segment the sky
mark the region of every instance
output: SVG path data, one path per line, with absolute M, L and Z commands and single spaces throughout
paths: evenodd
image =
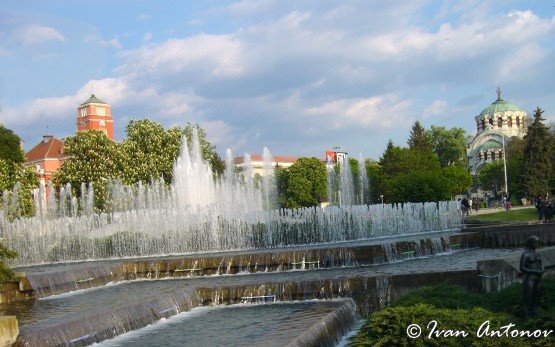
M 61 0 L 55 1 L 5 0 L 0 9 L 0 123 L 16 132 L 25 142 L 26 151 L 31 149 L 47 132 L 57 137 L 68 137 L 76 132 L 76 107 L 90 97 L 93 85 L 95 96 L 111 105 L 117 140 L 125 139 L 125 127 L 131 119 L 150 118 L 168 127 L 195 123 L 201 126 L 220 154 L 230 147 L 235 155 L 262 153 L 264 145 L 275 155 L 310 156 L 323 157 L 328 148 L 339 146 L 352 156 L 379 159 L 390 138 L 396 145 L 405 146 L 413 123 L 418 120 L 425 126 L 463 127 L 471 136 L 476 132 L 474 117 L 495 100 L 497 86 L 501 88 L 503 98 L 516 104 L 530 115 L 537 106 L 541 107 L 548 122 L 555 121 L 555 0 L 507 1 L 397 1 L 253 0 L 231 1 L 103 0 L 91 1 Z

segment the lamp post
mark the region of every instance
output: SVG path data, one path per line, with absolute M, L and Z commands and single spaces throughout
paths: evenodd
M 380 196 L 382 206 L 384 203 L 384 198 L 383 194 L 381 195 Z
M 501 133 L 503 149 L 503 153 L 504 171 L 505 189 L 506 194 L 506 198 L 509 199 L 508 183 L 507 174 L 506 155 L 506 151 L 505 144 L 504 135 Z

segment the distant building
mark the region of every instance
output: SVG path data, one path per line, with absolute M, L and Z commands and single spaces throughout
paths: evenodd
M 44 135 L 42 141 L 26 153 L 26 159 L 25 166 L 35 168 L 38 175 L 40 183 L 47 187 L 49 181 L 51 181 L 55 172 L 61 167 L 65 157 L 63 151 L 63 141 L 50 135 Z M 110 106 L 97 98 L 93 93 L 88 100 L 77 107 L 77 132 L 81 131 L 94 130 L 103 131 L 110 139 L 114 140 L 113 120 Z
M 521 138 L 525 135 L 527 119 L 527 114 L 514 104 L 506 101 L 501 98 L 501 92 L 498 87 L 497 92 L 498 95 L 497 100 L 483 110 L 480 114 L 475 117 L 477 129 L 477 133 L 467 151 L 468 165 L 468 169 L 472 175 L 477 175 L 483 165 L 503 158 L 503 140 L 505 143 L 512 137 L 516 136 Z
M 326 157 L 325 162 L 327 166 L 332 166 L 334 165 L 343 163 L 345 159 L 346 159 L 348 154 L 347 152 L 342 152 L 333 150 L 330 150 L 326 151 Z
M 270 163 L 272 170 L 277 165 L 283 168 L 287 168 L 294 164 L 300 157 L 288 156 L 272 156 Z M 262 156 L 257 154 L 253 155 L 250 155 L 250 162 L 253 168 L 252 173 L 253 176 L 257 174 L 264 177 L 264 161 Z M 248 169 L 249 165 L 249 161 L 247 156 L 242 156 L 234 158 L 233 162 L 234 166 L 239 173 L 245 174 Z
M 110 139 L 114 140 L 113 119 L 111 113 L 111 108 L 108 104 L 98 99 L 93 93 L 89 99 L 80 105 L 77 110 L 77 132 L 81 131 L 94 130 L 103 131 Z
M 52 179 L 54 174 L 61 166 L 64 158 L 63 149 L 63 142 L 59 139 L 56 138 L 51 135 L 45 135 L 42 141 L 26 153 L 26 160 L 25 165 L 35 169 L 39 177 L 39 181 L 43 186 L 47 186 L 48 182 Z

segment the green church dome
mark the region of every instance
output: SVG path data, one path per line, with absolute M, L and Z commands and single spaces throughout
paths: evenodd
M 493 115 L 494 113 L 501 112 L 508 112 L 506 111 L 515 112 L 523 112 L 519 107 L 512 103 L 506 101 L 500 98 L 497 99 L 497 100 L 483 110 L 480 114 L 480 117 L 484 115 L 489 114 Z
M 478 147 L 478 151 L 485 151 L 493 149 L 500 149 L 502 148 L 502 144 L 497 141 L 493 140 L 489 140 L 487 141 Z

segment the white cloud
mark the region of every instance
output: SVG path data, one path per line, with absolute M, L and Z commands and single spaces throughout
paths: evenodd
M 379 128 L 383 129 L 395 127 L 398 127 L 400 123 L 405 122 L 409 119 L 409 108 L 413 102 L 407 100 L 398 100 L 397 96 L 390 94 L 358 99 L 343 99 L 330 102 L 314 107 L 308 109 L 306 113 L 321 117 L 324 116 L 336 128 L 342 128 L 350 126 L 361 126 L 367 128 Z
M 186 70 L 207 72 L 210 76 L 225 78 L 240 75 L 243 69 L 243 59 L 241 43 L 231 35 L 212 35 L 203 34 L 182 39 L 171 39 L 159 45 L 144 46 L 138 49 L 121 53 L 128 60 L 116 70 L 119 72 L 126 74 L 136 71 L 153 74 L 170 74 Z
M 423 119 L 427 119 L 432 117 L 435 116 L 444 114 L 447 110 L 448 102 L 445 100 L 434 100 L 431 105 L 430 105 L 424 109 L 423 114 Z
M 53 28 L 45 26 L 37 25 L 30 25 L 23 27 L 16 30 L 15 35 L 22 44 L 27 45 L 31 45 L 38 44 L 46 42 L 51 41 L 65 42 L 66 40 L 63 35 Z
M 108 40 L 98 36 L 92 35 L 88 35 L 83 38 L 83 41 L 97 44 L 103 47 L 118 49 L 119 49 L 123 48 L 121 44 L 117 38 L 108 39 Z

